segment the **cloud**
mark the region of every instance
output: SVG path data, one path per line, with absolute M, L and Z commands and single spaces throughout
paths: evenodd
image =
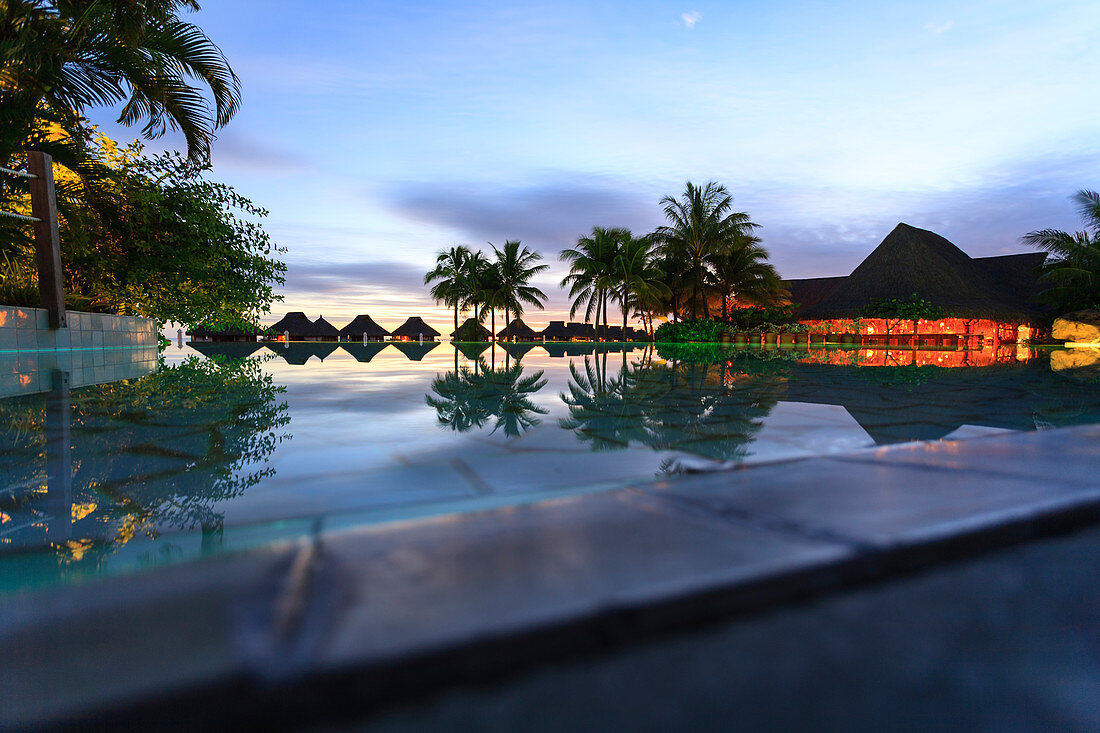
M 243 136 L 238 132 L 226 132 L 219 135 L 212 149 L 212 161 L 221 169 L 229 168 L 250 174 L 266 176 L 289 176 L 309 171 L 312 167 L 306 157 L 295 152 L 268 144 L 253 136 Z
M 940 24 L 932 23 L 930 22 L 925 25 L 926 30 L 936 34 L 941 34 L 950 30 L 953 26 L 953 20 L 948 20 Z
M 689 29 L 693 29 L 697 23 L 701 20 L 702 16 L 700 12 L 696 11 L 691 11 L 686 13 L 681 14 L 681 18 L 685 26 Z

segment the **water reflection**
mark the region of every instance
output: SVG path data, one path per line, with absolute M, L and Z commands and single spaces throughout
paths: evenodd
M 90 567 L 135 537 L 157 537 L 164 529 L 201 531 L 205 548 L 216 552 L 222 530 L 222 515 L 214 505 L 240 495 L 275 472 L 265 461 L 287 435 L 282 430 L 290 420 L 286 403 L 277 399 L 283 390 L 263 371 L 262 360 L 241 357 L 233 360 L 192 357 L 175 366 L 163 365 L 147 377 L 70 390 L 64 372 L 56 372 L 54 389 L 48 393 L 0 401 L 0 511 L 3 515 L 0 551 L 53 547 L 52 557 L 37 553 L 35 563 L 62 567 L 73 562 Z
M 475 360 L 474 368 L 464 367 L 437 377 L 431 383 L 431 393 L 425 396 L 426 403 L 435 409 L 439 423 L 457 432 L 463 432 L 493 424 L 490 434 L 500 430 L 508 437 L 516 437 L 542 422 L 535 416 L 544 415 L 549 411 L 532 403 L 531 396 L 547 384 L 542 370 L 526 375 L 520 361 L 496 369 L 480 357 Z

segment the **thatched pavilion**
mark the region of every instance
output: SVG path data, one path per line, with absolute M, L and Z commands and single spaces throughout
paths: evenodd
M 355 341 L 372 341 L 379 342 L 384 340 L 391 333 L 378 324 L 368 315 L 359 314 L 351 322 L 339 330 L 340 340 Z
M 452 341 L 461 342 L 487 342 L 491 340 L 492 332 L 486 327 L 475 319 L 471 317 L 466 319 L 458 329 L 451 334 Z
M 576 341 L 594 341 L 596 336 L 596 330 L 593 325 L 585 323 L 575 322 L 569 322 L 567 327 L 571 335 L 571 340 Z
M 886 345 L 886 329 L 890 327 L 890 343 L 947 343 L 979 337 L 998 342 L 1016 341 L 1019 334 L 1025 337 L 1043 320 L 1043 310 L 1030 301 L 1039 290 L 1038 272 L 1046 253 L 1030 253 L 973 259 L 941 235 L 900 223 L 849 276 L 786 281 L 799 321 L 835 330 L 845 328 L 845 321 L 860 319 L 861 312 L 872 300 L 906 299 L 915 294 L 943 311 L 943 317 L 931 322 L 912 323 L 863 318 L 866 327 L 859 333 L 861 342 L 873 344 L 881 341 Z
M 566 326 L 564 321 L 551 321 L 548 326 L 539 333 L 540 337 L 547 341 L 570 341 L 572 338 L 570 330 Z
M 540 339 L 539 335 L 519 318 L 516 318 L 504 328 L 499 331 L 497 335 L 498 339 L 504 339 L 510 341 L 532 342 Z
M 277 341 L 287 340 L 292 341 L 300 341 L 305 340 L 306 336 L 312 334 L 314 323 L 307 318 L 303 312 L 288 312 L 282 319 L 269 328 L 270 338 Z M 288 338 L 283 336 L 289 334 Z
M 414 316 L 409 318 L 400 326 L 391 332 L 392 341 L 433 341 L 442 334 L 426 323 L 418 316 Z

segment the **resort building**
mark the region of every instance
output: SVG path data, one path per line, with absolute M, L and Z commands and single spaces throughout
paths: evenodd
M 340 341 L 340 336 L 339 331 L 330 323 L 321 316 L 312 324 L 313 327 L 311 332 L 307 333 L 303 340 L 308 341 Z
M 343 341 L 369 341 L 380 342 L 386 339 L 391 333 L 379 325 L 368 315 L 359 314 L 351 322 L 339 330 L 339 338 Z
M 391 332 L 392 341 L 434 341 L 442 334 L 423 321 L 421 317 L 409 317 L 401 326 Z
M 798 319 L 820 333 L 844 334 L 847 339 L 870 345 L 974 346 L 1016 342 L 1028 339 L 1043 317 L 1043 309 L 1032 301 L 1040 289 L 1039 269 L 1047 256 L 1043 252 L 972 258 L 939 234 L 900 223 L 848 277 L 815 278 L 785 281 Z M 915 294 L 943 312 L 935 321 L 903 321 L 861 317 L 864 309 L 874 300 L 906 299 Z
M 571 322 L 566 325 L 571 335 L 571 341 L 594 341 L 596 334 L 595 328 L 591 324 L 575 322 Z
M 491 340 L 492 332 L 486 327 L 475 319 L 471 317 L 465 320 L 456 331 L 451 333 L 452 341 L 461 342 L 487 342 Z
M 572 337 L 570 329 L 566 326 L 564 321 L 551 321 L 549 324 L 539 335 L 544 341 L 571 341 Z
M 278 341 L 303 341 L 313 333 L 313 322 L 308 319 L 303 312 L 288 312 L 283 318 L 270 327 L 269 331 L 271 340 Z
M 504 328 L 499 331 L 497 335 L 498 339 L 501 339 L 516 342 L 532 342 L 539 339 L 539 334 L 524 323 L 521 318 L 516 318 Z

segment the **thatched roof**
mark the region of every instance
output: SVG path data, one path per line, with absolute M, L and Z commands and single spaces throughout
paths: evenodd
M 575 322 L 571 322 L 566 325 L 571 334 L 571 338 L 595 338 L 595 329 L 591 324 Z
M 313 335 L 313 322 L 308 319 L 303 312 L 288 312 L 282 319 L 270 327 L 270 331 L 279 336 L 285 332 L 289 332 L 292 339 L 296 336 Z
M 429 337 L 438 337 L 440 333 L 422 320 L 420 316 L 415 316 L 409 318 L 400 326 L 391 332 L 392 337 L 404 337 L 416 339 L 420 336 Z
M 948 316 L 1030 321 L 1039 315 L 1038 309 L 1019 298 L 1007 287 L 997 282 L 992 274 L 947 240 L 937 234 L 902 223 L 898 225 L 854 271 L 814 306 L 803 308 L 798 316 L 805 319 L 857 317 L 865 306 L 874 299 L 907 298 L 914 294 L 943 309 Z
M 387 348 L 390 344 L 389 342 L 370 342 L 366 343 L 348 342 L 342 342 L 341 347 L 355 358 L 357 362 L 365 363 L 369 363 L 378 353 Z
M 846 279 L 843 275 L 839 277 L 829 277 L 783 280 L 783 286 L 788 290 L 790 303 L 797 305 L 800 311 L 815 306 L 828 296 Z
M 423 359 L 425 355 L 439 346 L 439 342 L 432 341 L 423 343 L 411 342 L 390 342 L 391 345 L 400 351 L 411 361 L 419 361 Z
M 523 322 L 521 318 L 516 318 L 504 328 L 497 333 L 498 338 L 523 339 L 533 339 L 538 337 L 537 333 Z
M 551 321 L 549 324 L 539 335 L 543 337 L 548 341 L 567 341 L 572 338 L 571 332 L 564 321 Z
M 976 258 L 972 261 L 981 268 L 1000 286 L 1019 300 L 1028 302 L 1041 292 L 1040 269 L 1048 256 L 1046 252 L 1034 252 L 1010 255 Z
M 313 330 L 306 335 L 321 337 L 325 337 L 338 338 L 340 334 L 339 330 L 320 315 L 319 318 L 312 323 Z
M 388 331 L 379 325 L 368 315 L 360 314 L 355 317 L 351 322 L 339 330 L 339 335 L 344 336 L 357 337 L 361 337 L 365 334 L 368 337 L 383 337 L 391 335 Z
M 472 317 L 466 319 L 459 327 L 456 331 L 452 332 L 451 336 L 454 341 L 473 342 L 481 342 L 490 340 L 492 333 L 489 329 Z

